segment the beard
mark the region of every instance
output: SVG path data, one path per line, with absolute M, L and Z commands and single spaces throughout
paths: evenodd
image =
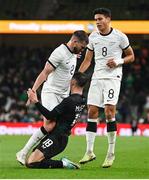
M 79 54 L 80 52 L 79 48 L 78 50 L 77 47 L 74 47 L 73 52 L 75 54 Z

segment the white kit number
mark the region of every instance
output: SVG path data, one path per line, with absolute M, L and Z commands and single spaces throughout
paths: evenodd
M 53 143 L 54 142 L 50 139 L 46 139 L 48 140 L 44 141 L 42 146 L 44 149 L 52 145 Z

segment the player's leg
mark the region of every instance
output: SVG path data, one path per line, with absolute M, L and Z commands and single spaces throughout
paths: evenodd
M 46 159 L 43 152 L 41 150 L 37 149 L 35 149 L 28 158 L 26 162 L 26 166 L 29 168 L 50 168 L 55 167 L 59 168 L 57 167 L 62 168 L 63 166 L 63 165 L 61 161 L 54 161 L 49 158 Z
M 30 156 L 27 161 L 26 163 L 26 167 L 31 168 L 38 168 L 36 169 L 41 168 L 41 169 L 54 168 L 61 168 L 74 169 L 78 169 L 80 168 L 79 165 L 71 161 L 66 158 L 62 158 L 61 160 L 54 160 L 47 158 L 45 158 L 43 154 L 40 150 L 36 149 Z
M 102 95 L 101 95 L 99 86 L 96 80 L 95 79 L 93 82 L 92 80 L 90 87 L 88 95 L 88 105 L 89 103 L 88 110 L 88 118 L 86 132 L 86 144 L 87 142 L 86 152 L 84 156 L 79 162 L 82 164 L 83 164 L 95 159 L 96 157 L 94 153 L 93 153 L 95 137 L 96 137 L 97 127 L 98 118 L 99 112 L 99 107 L 101 103 Z
M 107 127 L 107 131 L 108 145 L 108 149 L 106 157 L 102 166 L 104 168 L 106 168 L 111 167 L 115 158 L 115 147 L 116 139 L 117 127 L 115 118 L 116 106 L 112 105 L 105 105 L 105 112 Z
M 98 107 L 91 105 L 89 105 L 88 108 L 88 119 L 86 131 L 86 151 L 84 156 L 79 162 L 80 164 L 84 164 L 95 159 L 96 157 L 93 151 L 94 147 L 94 143 L 96 135 L 97 129 L 98 112 Z
M 30 138 L 23 148 L 18 152 L 16 154 L 17 161 L 18 161 L 23 165 L 25 164 L 25 160 L 27 155 L 33 146 L 41 140 L 47 133 L 48 132 L 50 132 L 53 128 L 55 126 L 55 122 L 53 121 L 49 121 L 45 119 L 47 118 L 43 118 L 43 122 L 44 121 L 43 127 L 39 128 Z M 42 100 L 42 102 L 43 106 L 50 110 L 52 110 L 55 106 L 59 104 L 59 100 L 56 95 L 52 93 L 48 93 L 42 92 L 41 94 Z
M 117 128 L 115 116 L 116 112 L 116 106 L 118 99 L 120 88 L 120 81 L 118 80 L 106 80 L 108 81 L 104 83 L 106 84 L 105 87 L 104 101 L 105 107 L 105 114 L 107 126 L 107 130 L 108 144 L 108 149 L 106 157 L 104 162 L 102 166 L 104 168 L 106 168 L 112 166 L 113 162 L 115 158 L 115 146 L 116 140 Z
M 42 139 L 47 133 L 46 129 L 42 126 L 43 127 L 41 127 L 34 133 L 33 134 L 25 145 L 20 151 L 16 153 L 16 157 L 17 161 L 23 165 L 25 164 L 25 161 L 28 153 L 34 145 Z
M 49 168 L 63 168 L 63 164 L 62 161 L 52 160 L 49 158 L 45 158 L 43 152 L 41 150 L 37 149 L 35 151 L 31 153 L 31 154 L 27 160 L 26 162 L 26 166 L 29 168 L 44 168 L 42 169 Z
M 40 142 L 40 143 L 32 153 L 27 160 L 26 165 L 29 168 L 63 168 L 65 167 L 71 169 L 78 169 L 78 166 L 74 163 L 65 158 L 63 158 L 60 160 L 52 160 L 51 158 L 62 152 L 65 148 L 67 144 L 68 140 L 68 137 L 66 136 L 48 135 Z
M 40 162 L 41 161 L 45 158 L 44 155 L 39 149 L 35 148 L 31 154 L 29 156 L 26 161 L 26 165 L 36 162 Z

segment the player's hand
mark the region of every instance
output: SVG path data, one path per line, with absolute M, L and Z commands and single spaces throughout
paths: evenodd
M 31 103 L 29 98 L 26 103 L 26 106 L 29 106 Z
M 29 98 L 28 99 L 26 103 L 26 106 L 28 106 L 32 103 L 31 102 Z M 31 88 L 27 89 L 29 90 Z M 28 90 L 27 93 L 28 94 Z
M 113 60 L 115 59 L 109 59 L 106 65 L 110 68 L 115 68 L 117 65 L 115 61 Z
M 38 102 L 38 100 L 36 92 L 34 92 L 30 87 L 27 92 L 30 103 L 34 103 L 33 104 L 37 102 Z

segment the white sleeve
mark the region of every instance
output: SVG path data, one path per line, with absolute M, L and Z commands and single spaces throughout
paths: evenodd
M 123 33 L 122 33 L 120 37 L 120 46 L 122 50 L 123 48 L 123 50 L 128 48 L 130 44 L 127 36 Z
M 93 43 L 90 35 L 89 38 L 89 44 L 87 46 L 88 49 L 92 51 L 94 50 Z
M 59 51 L 57 47 L 51 54 L 49 58 L 48 57 L 48 62 L 55 68 L 61 63 L 62 57 L 61 53 Z

